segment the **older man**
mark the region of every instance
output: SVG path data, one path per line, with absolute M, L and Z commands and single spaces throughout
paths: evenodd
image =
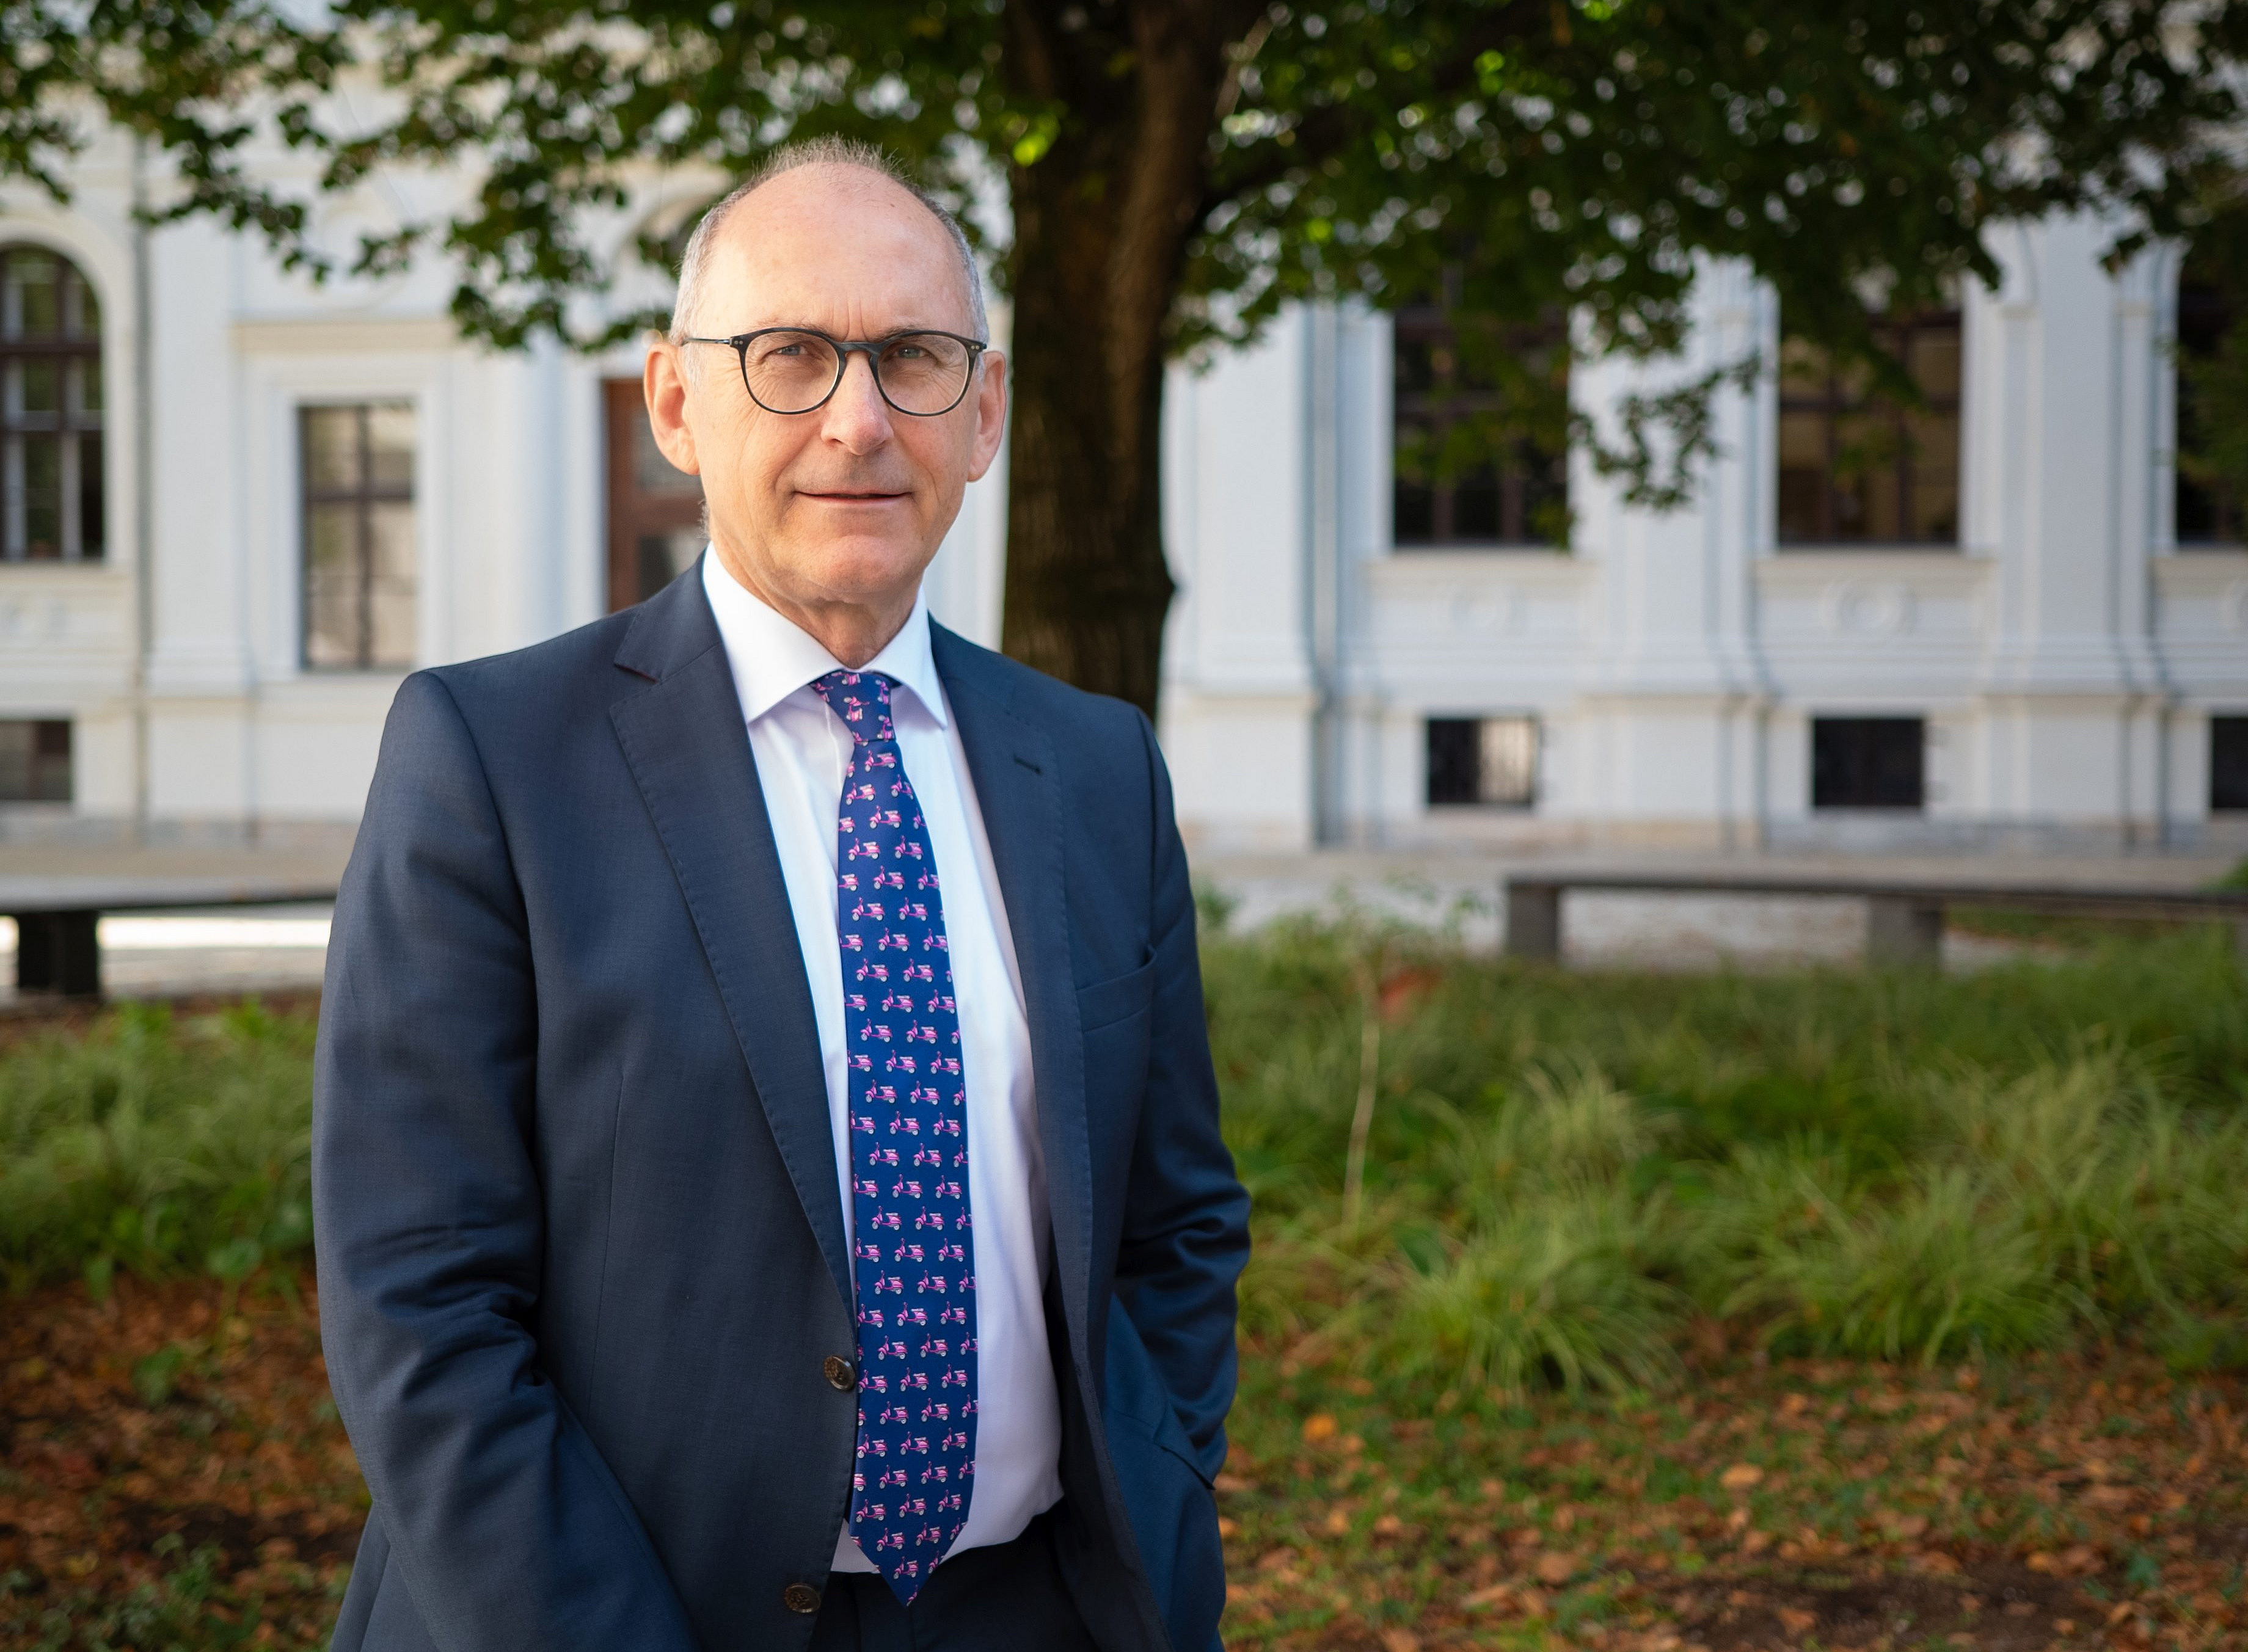
M 710 548 L 697 567 L 645 605 L 519 654 L 416 674 L 401 689 L 336 917 L 319 1050 L 313 1161 L 322 1320 L 331 1378 L 374 1498 L 335 1642 L 347 1652 L 684 1652 L 803 1647 L 1206 1652 L 1224 1594 L 1211 1493 L 1233 1385 L 1234 1281 L 1244 1258 L 1246 1201 L 1218 1134 L 1188 880 L 1163 766 L 1146 719 L 971 646 L 929 620 L 919 586 L 940 540 L 1002 441 L 1006 383 L 959 227 L 870 152 L 831 144 L 790 150 L 709 213 L 686 253 L 674 332 L 648 358 L 647 401 L 662 450 L 704 482 Z

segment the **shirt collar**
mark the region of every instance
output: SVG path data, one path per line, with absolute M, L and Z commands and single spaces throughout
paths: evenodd
M 792 695 L 841 665 L 819 641 L 737 582 L 708 546 L 702 559 L 702 581 L 724 647 L 746 723 L 756 723 Z M 917 590 L 914 608 L 901 631 L 861 669 L 880 672 L 894 680 L 940 727 L 949 727 L 949 710 L 935 666 L 925 597 Z

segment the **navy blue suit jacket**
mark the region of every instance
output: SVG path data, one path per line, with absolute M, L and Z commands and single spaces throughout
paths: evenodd
M 784 1602 L 791 1585 L 824 1586 L 851 1487 L 857 1405 L 822 1374 L 826 1357 L 855 1354 L 852 1286 L 813 1004 L 727 657 L 697 577 L 688 576 L 645 604 L 526 651 L 415 675 L 400 689 L 335 916 L 318 1051 L 312 1158 L 320 1311 L 328 1372 L 374 1504 L 334 1641 L 342 1652 L 754 1652 L 807 1644 L 813 1619 Z M 938 629 L 935 648 L 985 820 L 1024 982 L 1055 1251 L 1047 1313 L 1065 1423 L 1056 1546 L 1090 1630 L 1107 1652 L 1204 1652 L 1215 1646 L 1224 1582 L 1211 1492 L 1234 1385 L 1234 1281 L 1245 1258 L 1247 1201 L 1219 1135 L 1187 871 L 1153 731 L 1133 708 L 1072 689 Z

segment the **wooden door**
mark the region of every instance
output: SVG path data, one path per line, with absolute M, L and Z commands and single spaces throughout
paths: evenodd
M 646 600 L 692 565 L 705 543 L 699 478 L 675 470 L 657 449 L 648 420 L 640 379 L 606 380 L 603 385 L 607 452 L 608 603 L 612 612 Z

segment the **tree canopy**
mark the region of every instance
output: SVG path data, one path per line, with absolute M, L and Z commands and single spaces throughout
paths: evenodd
M 2087 209 L 2114 224 L 2115 253 L 2195 231 L 2242 112 L 2227 75 L 2247 26 L 2237 0 L 1863 0 L 1785 8 L 1733 0 L 344 0 L 317 14 L 278 0 L 0 0 L 0 168 L 63 193 L 92 108 L 175 158 L 179 182 L 157 215 L 209 212 L 262 234 L 302 267 L 381 272 L 434 253 L 458 273 L 452 312 L 465 332 L 510 346 L 545 332 L 587 346 L 622 338 L 652 318 L 589 300 L 672 253 L 682 223 L 636 222 L 659 179 L 699 180 L 710 194 L 785 138 L 839 133 L 885 145 L 980 225 L 1017 306 L 1016 358 L 1072 350 L 1075 383 L 1028 370 L 1018 381 L 1007 646 L 1064 675 L 1152 704 L 1161 616 L 1170 590 L 1155 524 L 1153 432 L 1165 358 L 1244 341 L 1291 300 L 1359 295 L 1379 305 L 1435 293 L 1461 313 L 1516 320 L 1567 312 L 1578 349 L 1657 355 L 1681 342 L 1688 288 L 1704 259 L 1745 259 L 1776 291 L 1790 332 L 1881 363 L 1866 297 L 1914 308 L 1994 271 L 1984 231 L 2005 220 Z M 464 169 L 468 193 L 433 215 L 338 248 L 323 243 L 314 201 L 384 170 Z M 1642 428 L 1601 452 L 1645 500 L 1676 499 L 1715 380 L 1632 408 Z M 260 132 L 313 158 L 316 183 L 284 186 L 245 160 Z M 1128 607 L 1141 622 L 1121 645 L 1093 636 Z

